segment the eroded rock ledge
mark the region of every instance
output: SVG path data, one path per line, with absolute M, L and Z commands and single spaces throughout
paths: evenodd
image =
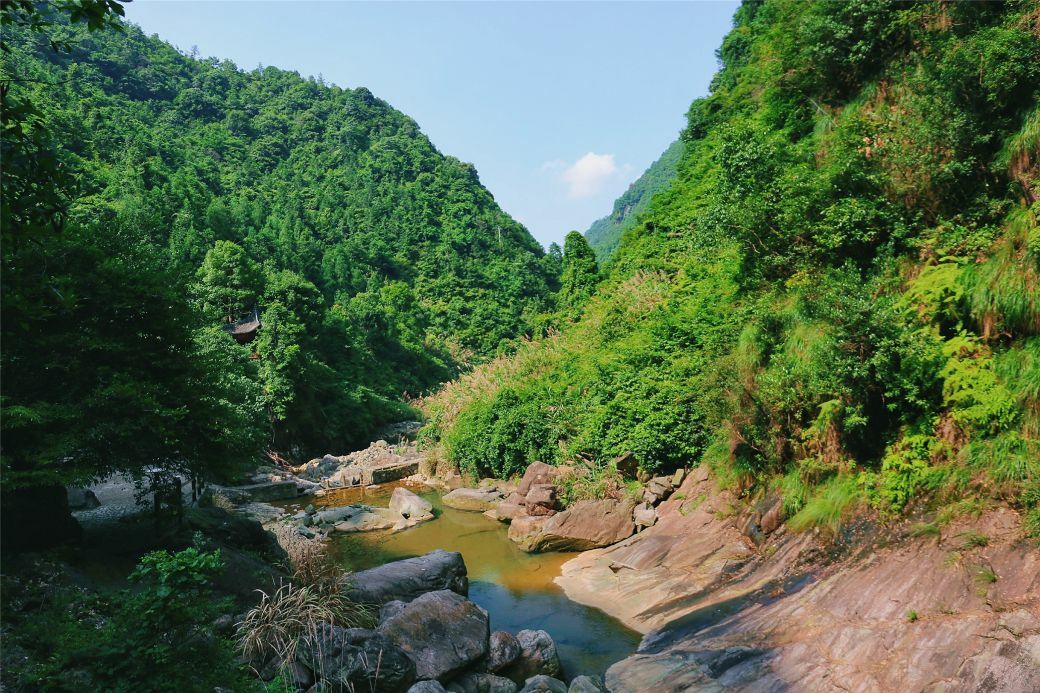
M 827 553 L 835 549 L 808 534 L 794 535 L 771 525 L 766 511 L 750 523 L 731 495 L 714 487 L 704 470 L 696 470 L 673 497 L 658 508 L 658 524 L 612 547 L 590 551 L 565 564 L 557 581 L 572 599 L 602 609 L 645 635 L 636 654 L 610 667 L 605 680 L 611 691 L 762 690 L 832 691 L 960 690 L 1040 691 L 1040 553 L 1035 542 L 1021 539 L 1020 519 L 1012 509 L 996 508 L 977 519 L 948 526 L 940 537 L 897 536 L 886 546 L 868 536 L 852 543 L 838 559 Z M 988 538 L 983 547 L 964 540 L 969 532 Z M 773 533 L 760 538 L 763 525 Z

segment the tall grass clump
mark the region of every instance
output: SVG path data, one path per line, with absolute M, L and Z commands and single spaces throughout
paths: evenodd
M 355 602 L 345 593 L 349 576 L 329 559 L 321 544 L 314 542 L 293 542 L 289 553 L 292 569 L 291 577 L 271 593 L 259 590 L 260 600 L 236 626 L 236 638 L 238 649 L 257 673 L 273 661 L 281 668 L 293 663 L 299 643 L 317 639 L 322 628 L 328 624 L 350 628 L 374 626 L 375 614 L 372 607 Z

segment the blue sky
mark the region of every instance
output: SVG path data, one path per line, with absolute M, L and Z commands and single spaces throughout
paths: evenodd
M 560 241 L 571 228 L 584 231 L 593 220 L 609 212 L 613 201 L 678 136 L 690 101 L 704 94 L 717 67 L 714 53 L 730 25 L 737 2 L 283 2 L 251 0 L 137 0 L 126 6 L 126 18 L 186 51 L 196 46 L 201 55 L 233 60 L 241 69 L 271 64 L 346 87 L 364 86 L 416 120 L 440 151 L 476 164 L 482 181 L 506 211 L 522 222 L 543 245 Z

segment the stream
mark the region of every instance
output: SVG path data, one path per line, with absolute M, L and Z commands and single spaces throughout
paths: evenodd
M 571 601 L 552 580 L 560 574 L 560 566 L 577 554 L 562 553 L 527 554 L 519 550 L 507 537 L 507 525 L 488 518 L 479 513 L 455 510 L 442 505 L 440 494 L 426 486 L 404 485 L 433 504 L 437 519 L 400 532 L 334 533 L 330 539 L 329 553 L 339 564 L 352 571 L 363 570 L 392 561 L 421 555 L 438 548 L 461 553 L 467 566 L 470 583 L 469 598 L 489 612 L 492 630 L 504 630 L 515 633 L 523 629 L 541 629 L 547 631 L 556 642 L 564 674 L 568 679 L 579 674 L 603 674 L 610 665 L 635 651 L 641 636 L 599 610 Z M 367 489 L 343 489 L 313 500 L 315 506 L 335 506 L 361 502 L 369 505 L 386 507 L 396 483 Z

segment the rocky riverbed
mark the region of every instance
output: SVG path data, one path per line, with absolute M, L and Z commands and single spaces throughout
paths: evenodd
M 519 481 L 486 480 L 471 488 L 413 473 L 408 479 L 441 486 L 443 507 L 508 526 L 507 536 L 523 553 L 573 552 L 554 580 L 570 599 L 607 613 L 644 636 L 635 651 L 608 667 L 604 684 L 610 691 L 751 690 L 976 690 L 1011 691 L 1040 690 L 1040 552 L 1035 541 L 1023 540 L 1020 517 L 1006 506 L 993 506 L 977 518 L 961 518 L 939 532 L 915 536 L 908 521 L 896 526 L 865 517 L 836 536 L 786 531 L 779 497 L 742 499 L 717 487 L 703 467 L 666 477 L 644 478 L 641 498 L 605 498 L 560 505 L 559 469 L 534 462 Z M 388 507 L 356 502 L 332 507 L 341 488 L 373 489 L 355 467 L 386 469 L 413 459 L 413 452 L 378 443 L 366 451 L 336 458 L 326 457 L 304 466 L 308 477 L 285 471 L 268 483 L 293 483 L 295 503 L 314 497 L 312 507 L 288 514 L 273 505 L 266 519 L 290 524 L 303 536 L 319 539 L 363 532 L 394 532 L 434 520 L 442 511 L 406 488 L 394 489 Z M 449 666 L 432 677 L 453 690 L 512 690 L 478 659 Z M 450 596 L 425 597 L 409 614 L 421 608 L 483 622 L 474 610 Z M 564 690 L 563 684 L 540 678 L 530 690 Z M 240 509 L 256 514 L 259 500 L 238 498 Z M 403 613 L 392 599 L 381 616 Z M 533 676 L 563 676 L 549 669 L 524 672 Z M 515 686 L 528 686 L 528 677 L 512 676 Z M 596 679 L 581 679 L 578 686 L 597 686 Z M 417 690 L 440 690 L 424 683 Z M 445 588 L 460 598 L 467 592 Z

